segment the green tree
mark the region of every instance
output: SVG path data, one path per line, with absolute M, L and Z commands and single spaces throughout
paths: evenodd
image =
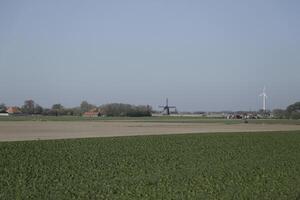
M 53 110 L 61 110 L 65 108 L 60 104 L 54 104 L 52 107 Z
M 3 103 L 1 103 L 0 106 L 0 114 L 2 112 L 6 112 L 7 108 L 5 104 Z
M 296 119 L 300 119 L 300 102 L 297 102 L 287 107 L 286 111 L 288 119 L 289 118 Z
M 79 107 L 73 107 L 75 108 L 70 108 L 72 115 L 79 116 L 83 113 L 81 113 L 81 108 Z
M 34 110 L 34 114 L 40 114 L 38 115 L 43 114 L 43 107 L 37 104 L 36 103 Z
M 274 118 L 281 119 L 286 118 L 286 113 L 287 115 L 286 110 L 280 109 L 274 109 L 272 112 L 272 113 L 274 117 Z
M 151 116 L 152 110 L 153 109 L 149 106 L 142 106 L 144 105 L 138 106 L 127 104 L 117 103 L 113 103 L 111 104 L 107 104 L 100 106 L 100 111 L 102 115 L 111 116 L 123 116 L 136 117 Z
M 52 113 L 51 112 L 52 110 L 48 108 L 44 108 L 46 109 L 43 109 L 42 115 L 51 115 Z
M 51 109 L 53 114 L 57 116 L 60 115 L 62 115 L 64 110 L 64 107 L 60 104 L 55 104 L 51 107 L 53 108 Z

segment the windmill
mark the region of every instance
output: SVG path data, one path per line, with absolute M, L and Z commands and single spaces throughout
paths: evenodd
M 263 108 L 262 108 L 265 113 L 266 109 L 266 101 L 267 97 L 266 92 L 266 87 L 264 87 L 263 90 L 263 92 L 258 96 L 262 97 L 263 101 Z
M 166 115 L 170 115 L 170 108 L 175 108 L 176 110 L 176 107 L 174 106 L 169 106 L 168 103 L 168 98 L 166 98 L 166 105 L 164 106 L 159 106 L 159 108 L 163 108 L 163 112 L 164 111 Z

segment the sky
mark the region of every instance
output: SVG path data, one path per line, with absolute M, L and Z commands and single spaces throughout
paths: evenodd
M 49 107 L 58 102 L 67 107 L 78 106 L 82 100 L 98 105 L 115 102 L 143 105 L 150 104 L 155 110 L 169 98 L 169 103 L 176 106 L 179 111 L 257 110 L 262 107 L 262 99 L 258 96 L 265 85 L 268 98 L 267 105 L 268 109 L 281 108 L 300 100 L 300 1 L 296 0 L 234 0 L 210 0 L 204 1 L 178 0 L 135 0 L 80 1 L 72 0 L 42 0 L 30 1 L 0 0 L 0 101 L 9 105 L 22 105 L 25 99 L 32 99 L 42 106 Z

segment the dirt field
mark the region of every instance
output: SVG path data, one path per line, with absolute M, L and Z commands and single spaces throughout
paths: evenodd
M 187 133 L 196 133 L 219 132 L 243 132 L 266 131 L 277 131 L 300 130 L 300 125 L 261 124 L 230 124 L 228 125 L 220 123 L 163 123 L 141 122 L 0 122 L 0 141 L 34 140 L 45 139 L 79 138 L 96 137 L 124 136 L 135 135 L 153 135 L 164 134 Z

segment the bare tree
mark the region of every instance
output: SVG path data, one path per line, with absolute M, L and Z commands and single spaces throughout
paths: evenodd
M 26 100 L 24 103 L 24 104 L 21 109 L 22 112 L 26 114 L 34 114 L 35 104 L 36 103 L 32 100 Z
M 96 106 L 88 103 L 87 101 L 82 101 L 80 105 L 80 109 L 81 113 L 87 112 L 94 108 L 96 108 Z

